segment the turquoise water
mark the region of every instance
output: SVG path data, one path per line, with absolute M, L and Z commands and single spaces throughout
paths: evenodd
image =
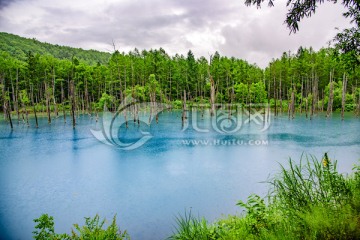
M 83 218 L 97 214 L 110 220 L 116 214 L 121 229 L 126 229 L 133 239 L 163 239 L 169 236 L 174 229 L 176 216 L 189 210 L 212 221 L 224 215 L 241 213 L 241 209 L 235 206 L 238 200 L 245 200 L 250 193 L 265 195 L 269 186 L 263 182 L 279 170 L 279 163 L 285 164 L 290 156 L 297 161 L 303 152 L 315 155 L 320 158 L 324 152 L 328 152 L 330 157 L 338 160 L 339 171 L 346 173 L 351 172 L 352 165 L 360 159 L 360 119 L 349 115 L 343 122 L 336 113 L 331 119 L 317 117 L 310 121 L 300 116 L 293 120 L 288 120 L 286 116 L 271 119 L 268 130 L 260 132 L 260 125 L 253 122 L 243 125 L 240 130 L 232 134 L 225 134 L 215 131 L 210 119 L 206 114 L 203 119 L 199 116 L 195 127 L 188 118 L 189 126 L 182 132 L 180 112 L 163 112 L 160 116 L 158 125 L 154 122 L 150 127 L 143 125 L 140 130 L 149 132 L 153 137 L 137 149 L 128 151 L 101 143 L 92 134 L 90 129 L 101 129 L 101 124 L 88 116 L 80 116 L 77 128 L 73 130 L 70 122 L 64 124 L 62 118 L 55 119 L 49 126 L 46 119 L 40 119 L 40 129 L 16 124 L 11 132 L 6 122 L 0 122 L 0 239 L 30 239 L 34 228 L 33 219 L 44 213 L 54 216 L 56 232 L 70 232 L 73 223 L 85 223 Z M 119 135 L 123 142 L 132 142 L 141 138 L 138 128 L 132 122 L 127 129 L 120 127 Z M 196 126 L 206 132 L 195 131 Z

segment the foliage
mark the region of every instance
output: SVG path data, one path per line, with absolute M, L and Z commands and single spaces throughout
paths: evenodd
M 292 33 L 293 32 L 297 32 L 299 29 L 298 23 L 305 17 L 309 17 L 315 13 L 318 6 L 324 2 L 324 0 L 302 1 L 304 0 L 287 0 L 286 4 L 289 9 L 286 18 L 285 22 Z M 343 0 L 342 2 L 344 6 L 350 9 L 360 9 L 360 3 L 356 0 Z M 253 5 L 260 7 L 265 0 L 245 0 L 245 4 L 248 6 Z M 267 0 L 270 7 L 274 6 L 274 0 Z M 329 2 L 337 3 L 337 0 L 326 0 Z M 356 19 L 351 13 L 347 13 L 348 16 L 354 17 Z
M 129 239 L 129 237 L 126 231 L 122 232 L 120 230 L 116 223 L 116 217 L 115 215 L 111 223 L 106 229 L 102 229 L 105 223 L 105 219 L 100 222 L 100 218 L 97 214 L 94 218 L 85 218 L 85 226 L 81 227 L 77 224 L 74 224 L 75 229 L 79 232 L 77 234 L 73 229 L 71 239 L 79 239 L 77 240 L 86 239 L 109 239 L 116 240 Z
M 96 106 L 96 108 L 100 111 L 102 111 L 105 107 L 110 108 L 112 103 L 113 103 L 114 99 L 114 97 L 107 94 L 108 93 L 103 93 Z
M 290 159 L 288 169 L 281 165 L 281 172 L 270 181 L 272 190 L 267 197 L 267 202 L 258 195 L 250 195 L 247 202 L 239 201 L 237 205 L 245 209 L 245 214 L 241 216 L 229 216 L 212 224 L 208 224 L 205 219 L 192 219 L 187 215 L 177 220 L 178 229 L 170 239 L 193 239 L 194 233 L 200 233 L 203 239 L 331 239 L 360 239 L 360 165 L 355 166 L 353 175 L 347 178 L 337 172 L 336 161 L 331 161 L 325 153 L 323 160 L 319 161 L 313 156 L 303 156 L 298 164 Z
M 33 54 L 46 55 L 50 55 L 56 58 L 61 59 L 66 59 L 70 60 L 74 56 L 88 64 L 94 65 L 98 63 L 98 62 L 102 64 L 106 63 L 110 57 L 110 53 L 101 52 L 94 50 L 85 50 L 77 48 L 73 48 L 65 46 L 54 45 L 47 43 L 43 43 L 35 39 L 30 39 L 19 37 L 19 36 L 3 32 L 0 32 L 0 36 L 1 42 L 0 47 L 0 51 L 8 52 L 14 57 L 21 60 L 25 61 L 30 50 Z
M 46 240 L 53 239 L 51 240 L 64 239 L 68 239 L 68 236 L 65 234 L 56 234 L 54 230 L 54 219 L 53 217 L 48 215 L 49 214 L 42 214 L 38 219 L 34 219 L 34 222 L 38 224 L 35 227 L 36 230 L 32 232 L 34 234 L 33 238 L 37 240 Z
M 72 230 L 71 236 L 67 234 L 59 234 L 55 233 L 54 226 L 54 218 L 46 214 L 42 214 L 38 219 L 34 219 L 34 223 L 38 223 L 35 227 L 36 231 L 33 231 L 33 238 L 37 240 L 57 240 L 64 239 L 62 240 L 74 239 L 83 240 L 92 239 L 105 240 L 109 239 L 116 240 L 130 239 L 126 231 L 122 232 L 120 230 L 116 223 L 116 216 L 114 216 L 111 224 L 104 230 L 105 219 L 100 222 L 100 217 L 96 214 L 94 218 L 85 218 L 85 225 L 81 227 L 77 224 L 74 225 L 76 231 Z
M 20 102 L 24 104 L 25 105 L 29 104 L 30 102 L 29 98 L 28 97 L 26 90 L 22 90 L 20 93 Z
M 336 43 L 336 47 L 342 51 L 343 52 L 348 54 L 351 59 L 353 64 L 359 64 L 360 62 L 359 56 L 360 54 L 360 7 L 358 2 L 357 7 L 352 7 L 354 6 L 349 7 L 349 11 L 343 14 L 344 16 L 348 18 L 352 18 L 351 23 L 356 24 L 353 27 L 346 29 L 339 33 L 335 36 L 334 40 Z
M 261 228 L 263 228 L 267 223 L 268 214 L 267 213 L 267 209 L 264 200 L 259 196 L 255 194 L 253 194 L 248 197 L 248 201 L 246 203 L 242 201 L 238 201 L 237 205 L 246 209 L 246 223 L 250 231 L 255 234 L 258 234 Z

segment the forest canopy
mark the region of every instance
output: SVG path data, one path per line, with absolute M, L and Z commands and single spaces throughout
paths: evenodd
M 2 111 L 7 108 L 17 112 L 33 105 L 34 110 L 46 105 L 49 113 L 50 109 L 57 115 L 59 110 L 67 109 L 73 104 L 74 109 L 88 112 L 101 111 L 104 104 L 114 110 L 126 95 L 130 94 L 142 101 L 174 102 L 177 106 L 184 98 L 195 103 L 209 103 L 211 99 L 211 91 L 214 90 L 214 101 L 218 103 L 268 103 L 279 106 L 280 110 L 287 109 L 292 105 L 301 111 L 313 111 L 324 110 L 331 101 L 330 111 L 335 110 L 341 106 L 347 110 L 356 110 L 360 97 L 359 81 L 360 77 L 360 66 L 354 62 L 353 52 L 346 53 L 337 48 L 325 48 L 315 51 L 311 48 L 300 48 L 295 52 L 284 52 L 278 59 L 273 59 L 264 70 L 244 60 L 233 57 L 222 56 L 217 52 L 213 53 L 209 60 L 204 57 L 196 58 L 190 49 L 185 56 L 177 54 L 171 57 L 163 48 L 139 51 L 135 49 L 127 53 L 116 51 L 111 54 L 90 50 L 85 50 L 49 44 L 5 33 L 0 33 L 0 78 Z

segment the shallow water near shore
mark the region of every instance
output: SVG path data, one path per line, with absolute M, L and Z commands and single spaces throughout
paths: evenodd
M 360 119 L 348 114 L 343 122 L 336 112 L 329 120 L 323 116 L 318 116 L 311 120 L 299 115 L 293 120 L 289 120 L 285 114 L 276 118 L 271 116 L 268 128 L 262 131 L 262 125 L 255 122 L 243 125 L 239 131 L 233 133 L 225 132 L 224 128 L 215 129 L 208 115 L 199 116 L 195 126 L 190 117 L 187 125 L 182 130 L 181 111 L 166 112 L 160 113 L 158 125 L 153 119 L 151 126 L 143 125 L 139 128 L 135 123 L 130 122 L 128 128 L 121 126 L 118 132 L 123 142 L 132 142 L 141 139 L 143 133 L 148 132 L 152 137 L 136 149 L 128 150 L 104 144 L 97 140 L 89 130 L 101 130 L 101 122 L 96 122 L 94 117 L 83 115 L 78 118 L 76 129 L 72 129 L 70 118 L 66 124 L 60 116 L 49 125 L 46 118 L 39 118 L 39 129 L 34 128 L 34 119 L 30 121 L 30 127 L 14 122 L 14 130 L 11 131 L 7 123 L 0 120 L 0 239 L 31 239 L 34 226 L 33 219 L 46 212 L 55 218 L 55 231 L 59 233 L 70 232 L 73 223 L 84 224 L 84 218 L 97 214 L 110 220 L 116 214 L 121 229 L 126 229 L 133 239 L 163 239 L 169 236 L 174 229 L 176 216 L 190 210 L 196 215 L 203 216 L 211 221 L 229 214 L 241 214 L 241 209 L 235 205 L 238 200 L 245 200 L 252 192 L 265 196 L 270 186 L 263 182 L 280 170 L 279 164 L 287 164 L 289 157 L 298 161 L 303 153 L 312 154 L 319 158 L 327 151 L 330 158 L 338 160 L 339 172 L 350 173 L 353 166 L 360 158 Z

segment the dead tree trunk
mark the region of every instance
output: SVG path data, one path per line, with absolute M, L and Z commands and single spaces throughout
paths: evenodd
M 346 94 L 347 82 L 348 78 L 347 80 L 347 76 L 344 72 L 343 79 L 342 95 L 342 103 L 341 116 L 343 121 L 344 119 L 345 104 L 346 102 Z
M 210 72 L 209 67 L 207 69 L 208 75 L 210 82 L 210 106 L 211 104 L 210 109 L 210 115 L 213 116 L 214 116 L 215 112 L 215 83 L 213 77 L 212 77 Z
M 357 116 L 359 116 L 360 114 L 360 91 L 359 93 L 357 107 Z
M 304 86 L 305 90 L 304 88 L 305 93 L 304 91 L 306 97 L 305 98 L 305 115 L 307 119 L 308 117 L 308 106 L 309 90 L 309 86 L 308 88 L 309 83 L 309 79 L 307 76 L 304 84 L 305 88 Z
M 4 119 L 7 120 L 6 106 L 5 91 L 5 77 L 4 75 L 6 74 L 2 74 L 0 77 L 0 86 L 2 87 L 1 91 L 2 90 L 3 105 L 4 115 Z
M 12 78 L 11 79 L 11 83 L 12 93 L 12 97 L 14 108 L 14 109 L 16 112 L 17 114 L 18 112 L 18 106 L 17 97 L 17 93 L 16 93 Z M 18 119 L 18 124 L 19 122 L 19 118 Z M 19 117 L 19 115 L 17 116 Z
M 334 92 L 334 88 L 333 75 L 331 71 L 330 73 L 330 78 L 329 93 L 329 97 L 328 101 L 327 112 L 326 116 L 329 117 L 332 113 L 333 106 Z
M 322 89 L 322 100 L 321 111 L 323 114 L 324 110 L 324 99 L 325 101 L 324 89 Z
M 316 74 L 313 71 L 312 83 L 313 87 L 312 92 L 312 97 L 311 110 L 311 114 L 310 119 L 312 119 L 314 114 L 316 113 L 316 111 L 318 103 L 317 104 L 318 96 L 318 86 L 317 82 L 318 82 Z
M 153 87 L 155 88 L 151 90 L 150 95 L 150 110 L 149 125 L 151 122 L 152 116 L 155 111 L 156 99 L 156 87 Z M 155 120 L 158 121 L 158 120 L 159 119 Z
M 136 104 L 135 104 L 131 106 L 130 111 L 132 112 L 133 116 L 133 121 L 135 124 L 137 117 L 137 113 Z M 133 101 L 135 101 L 135 98 L 134 85 L 132 87 L 131 97 L 132 96 Z
M 90 106 L 89 101 L 88 86 L 88 82 L 86 78 L 85 80 L 85 100 L 86 110 L 87 114 L 90 114 Z
M 295 115 L 295 91 L 293 90 L 291 97 L 292 107 L 291 105 L 292 109 L 291 107 L 292 111 L 291 113 L 292 115 L 292 119 L 294 119 Z
M 46 104 L 46 108 L 48 119 L 48 124 L 51 124 L 51 120 L 50 107 L 50 93 L 48 87 L 47 89 L 47 84 L 45 80 L 45 92 Z
M 274 114 L 276 118 L 277 114 L 277 98 L 276 83 L 276 79 L 274 75 Z
M 288 97 L 287 101 L 288 99 L 288 109 L 287 113 L 288 115 L 288 119 L 292 118 L 291 117 L 291 104 L 292 106 L 291 101 L 291 93 L 290 95 L 288 91 L 287 99 Z
M 74 129 L 75 129 L 76 123 L 75 109 L 76 105 L 74 104 L 76 104 L 75 97 L 75 87 L 74 80 L 71 80 L 70 83 L 70 92 L 71 104 L 71 108 L 72 124 Z
M 22 102 L 23 112 L 25 113 L 27 126 L 29 127 L 30 126 L 29 123 L 28 116 L 28 112 L 25 104 L 23 103 L 25 102 Z
M 302 79 L 301 82 L 301 92 L 300 107 L 300 114 L 302 114 L 302 110 L 303 100 L 303 77 L 300 79 Z
M 18 76 L 19 76 L 18 71 L 19 71 L 17 67 L 16 74 L 16 106 L 17 104 L 16 108 L 17 114 L 18 124 L 20 120 L 20 111 L 19 107 L 20 109 L 19 102 L 19 94 L 18 79 L 19 79 Z
M 34 114 L 35 120 L 35 125 L 37 129 L 38 127 L 38 120 L 37 115 L 36 108 L 34 100 L 33 87 L 31 84 L 31 100 L 33 107 Z
M 281 115 L 283 111 L 282 96 L 282 78 L 280 73 L 279 89 L 279 97 L 280 111 L 280 115 Z
M 268 97 L 267 102 L 267 114 L 268 112 L 267 117 L 267 121 L 269 121 L 270 117 L 270 113 L 271 109 L 270 104 L 270 98 L 271 86 L 270 88 L 271 84 L 271 78 L 269 78 L 268 85 L 268 90 L 267 99 Z
M 55 80 L 55 69 L 53 66 L 53 79 L 52 83 L 53 89 L 52 88 L 53 92 L 53 99 L 54 109 L 55 117 L 58 117 L 58 112 L 56 100 L 55 95 L 55 85 L 56 87 Z
M 186 119 L 186 90 L 184 90 L 183 100 L 183 104 L 182 111 L 183 109 L 182 114 L 182 127 L 184 126 Z
M 61 82 L 61 100 L 63 113 L 64 123 L 66 123 L 66 116 L 65 105 L 64 100 L 65 102 L 65 96 L 63 86 L 63 82 Z
M 314 76 L 314 72 L 312 72 L 312 76 L 311 81 L 312 90 L 311 94 L 312 94 L 310 114 L 310 121 L 313 117 L 315 105 L 315 86 L 314 82 L 315 82 Z
M 11 109 L 10 102 L 11 101 L 7 100 L 4 105 L 5 108 L 4 111 L 7 115 L 7 117 L 9 121 L 11 129 L 13 129 L 13 125 L 11 115 Z

